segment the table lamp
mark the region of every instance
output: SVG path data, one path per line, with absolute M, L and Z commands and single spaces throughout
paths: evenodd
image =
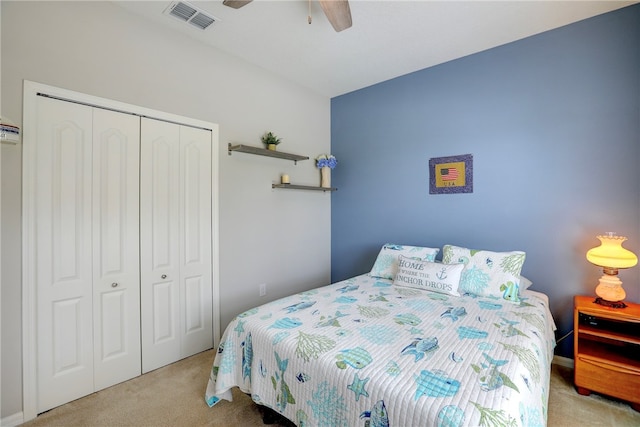
M 595 302 L 606 306 L 617 308 L 623 308 L 627 306 L 623 301 L 626 296 L 626 294 L 622 286 L 622 282 L 618 277 L 618 270 L 635 266 L 638 260 L 636 255 L 632 252 L 622 247 L 622 243 L 628 238 L 621 236 L 616 236 L 615 233 L 609 232 L 604 235 L 597 236 L 601 243 L 600 246 L 590 249 L 586 255 L 587 260 L 593 264 L 603 268 L 604 275 L 600 278 L 599 283 L 595 290 L 597 297 Z

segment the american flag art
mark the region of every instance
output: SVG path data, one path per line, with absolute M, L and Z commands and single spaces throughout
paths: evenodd
M 441 178 L 444 181 L 455 181 L 458 177 L 458 171 L 456 167 L 449 167 L 447 168 L 443 168 L 440 170 Z

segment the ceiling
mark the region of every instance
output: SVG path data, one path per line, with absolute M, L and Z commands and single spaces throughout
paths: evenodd
M 172 31 L 179 31 L 199 41 L 236 56 L 328 97 L 333 97 L 432 66 L 630 5 L 639 1 L 480 1 L 457 1 L 349 0 L 354 26 L 339 33 L 334 31 L 317 1 L 293 0 L 255 0 L 239 10 L 222 5 L 222 1 L 188 1 L 196 8 L 217 18 L 216 22 L 204 31 L 162 13 L 172 2 L 166 1 L 114 1 L 118 5 Z M 313 23 L 307 22 L 310 9 Z

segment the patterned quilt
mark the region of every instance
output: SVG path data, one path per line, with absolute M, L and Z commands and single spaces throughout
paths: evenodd
M 210 375 L 205 397 L 211 407 L 221 399 L 231 400 L 231 388 L 237 386 L 257 403 L 272 408 L 300 426 L 542 426 L 546 425 L 551 360 L 555 343 L 553 322 L 545 295 L 524 290 L 520 305 L 468 295 L 458 297 L 392 285 L 391 280 L 379 279 L 366 274 L 337 283 L 277 300 L 240 314 L 229 325 L 223 335 Z

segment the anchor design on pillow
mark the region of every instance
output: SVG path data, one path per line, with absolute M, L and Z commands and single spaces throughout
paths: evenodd
M 443 280 L 447 278 L 447 269 L 444 267 L 443 267 L 440 272 L 436 273 L 436 277 L 441 280 Z

